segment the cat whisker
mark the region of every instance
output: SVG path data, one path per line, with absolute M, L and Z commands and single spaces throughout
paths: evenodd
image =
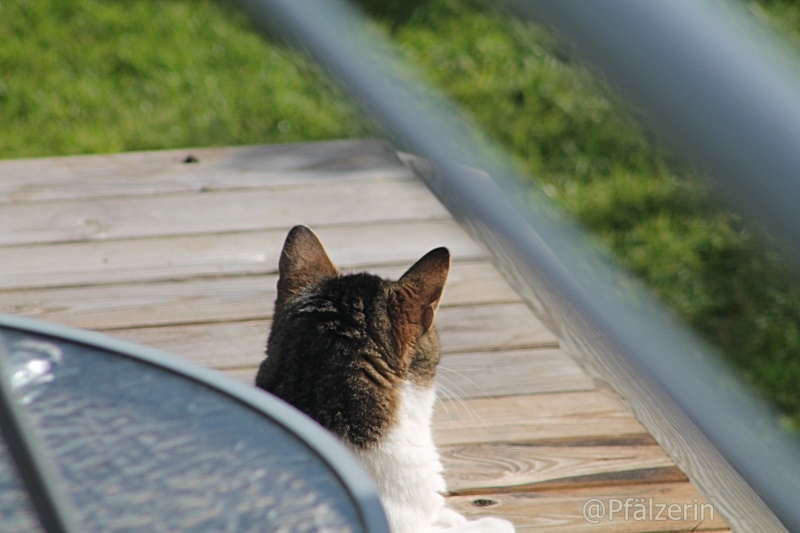
M 449 372 L 453 374 L 475 388 L 482 396 L 488 399 L 494 399 L 494 397 L 490 394 L 481 386 L 475 381 L 462 372 L 445 366 L 440 365 L 438 368 L 438 371 L 445 371 Z M 463 394 L 463 388 L 459 387 L 460 390 Z M 452 380 L 449 380 L 451 384 L 453 384 Z
M 441 391 L 443 394 L 445 399 L 456 401 L 457 400 L 463 400 L 463 398 L 467 396 L 463 388 L 451 379 L 438 373 L 436 379 L 436 383 L 437 391 Z
M 459 397 L 451 392 L 441 381 L 442 377 L 441 376 L 437 376 L 436 382 L 435 386 L 437 395 L 440 399 L 449 400 L 453 401 L 456 406 L 458 407 L 456 402 L 462 401 Z M 444 411 L 447 415 L 448 422 L 453 422 L 454 420 L 452 414 L 448 409 Z M 439 409 L 441 407 L 441 403 L 437 402 L 435 405 L 435 409 Z
M 459 389 L 461 388 L 448 378 L 439 374 L 437 377 L 437 390 L 438 390 L 444 393 L 445 398 L 451 401 L 460 417 L 462 407 L 472 421 L 487 429 L 489 426 L 461 396 L 448 389 L 447 385 L 438 380 L 446 380 L 449 385 Z M 453 422 L 453 418 L 449 418 L 449 422 Z M 448 417 L 451 415 L 448 411 Z

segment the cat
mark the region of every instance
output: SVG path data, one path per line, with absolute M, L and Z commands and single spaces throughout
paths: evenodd
M 352 451 L 374 480 L 393 533 L 514 533 L 512 523 L 496 518 L 483 518 L 472 522 L 445 506 L 443 467 L 432 437 L 431 421 L 435 397 L 434 379 L 441 352 L 433 322 L 451 264 L 447 248 L 437 248 L 424 255 L 395 282 L 366 273 L 342 275 L 315 234 L 303 225 L 290 230 L 281 252 L 274 317 L 267 343 L 267 356 L 259 367 L 255 384 L 300 409 L 338 437 Z

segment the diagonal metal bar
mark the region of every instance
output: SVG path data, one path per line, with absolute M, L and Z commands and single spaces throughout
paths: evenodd
M 391 68 L 402 64 L 379 39 L 367 32 L 363 18 L 335 0 L 238 0 L 261 30 L 280 33 L 304 49 L 347 86 L 367 112 L 379 119 L 399 145 L 430 160 L 434 166 L 422 173 L 429 186 L 454 216 L 491 250 L 504 273 L 531 306 L 537 307 L 539 293 L 559 302 L 592 341 L 621 356 L 654 390 L 665 392 L 737 470 L 790 530 L 800 531 L 800 517 L 795 500 L 800 491 L 800 451 L 795 440 L 782 431 L 775 416 L 715 355 L 713 350 L 692 335 L 646 295 L 644 291 L 587 244 L 580 231 L 552 214 L 542 199 L 535 199 L 535 208 L 515 203 L 514 198 L 531 198 L 530 191 L 524 191 L 503 157 L 476 140 L 476 128 L 458 117 L 449 104 L 420 89 L 421 85 Z M 483 169 L 496 181 L 466 170 L 465 166 Z M 593 4 L 600 10 L 606 3 Z
M 795 261 L 800 260 L 800 209 L 796 209 L 800 191 L 800 77 L 796 56 L 744 13 L 738 3 L 707 0 L 613 0 L 598 2 L 579 0 L 540 1 L 506 0 L 519 15 L 545 24 L 575 43 L 581 53 L 648 119 L 648 123 L 680 153 L 708 174 L 721 194 L 736 205 L 738 210 L 760 221 L 772 234 L 780 237 Z

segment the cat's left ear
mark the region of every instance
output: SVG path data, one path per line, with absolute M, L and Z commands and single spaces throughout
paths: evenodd
M 441 247 L 429 252 L 419 260 L 397 281 L 393 292 L 396 310 L 402 316 L 398 317 L 405 322 L 407 331 L 409 326 L 417 330 L 406 335 L 415 333 L 421 335 L 428 331 L 432 326 L 435 311 L 438 307 L 447 278 L 450 264 L 450 255 L 448 249 Z M 403 339 L 406 343 L 414 339 Z
M 307 227 L 298 224 L 288 234 L 284 244 L 279 262 L 278 296 L 276 302 L 276 306 L 280 306 L 288 299 L 310 285 L 338 276 L 340 272 L 337 266 L 332 262 L 318 237 Z

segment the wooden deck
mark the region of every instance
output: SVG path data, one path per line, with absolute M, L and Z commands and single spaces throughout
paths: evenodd
M 365 270 L 396 277 L 431 247 L 448 246 L 455 260 L 437 321 L 444 351 L 439 382 L 442 391 L 435 430 L 447 470 L 452 504 L 472 516 L 487 514 L 508 517 L 520 530 L 590 532 L 724 531 L 727 527 L 670 459 L 612 391 L 592 381 L 559 347 L 558 340 L 536 319 L 490 264 L 484 252 L 452 221 L 447 213 L 383 143 L 369 141 L 174 151 L 0 162 L 0 310 L 98 331 L 165 350 L 251 383 L 263 353 L 275 293 L 277 258 L 288 228 L 299 223 L 313 226 L 342 270 Z M 581 514 L 586 501 L 601 501 L 609 514 L 591 523 Z

